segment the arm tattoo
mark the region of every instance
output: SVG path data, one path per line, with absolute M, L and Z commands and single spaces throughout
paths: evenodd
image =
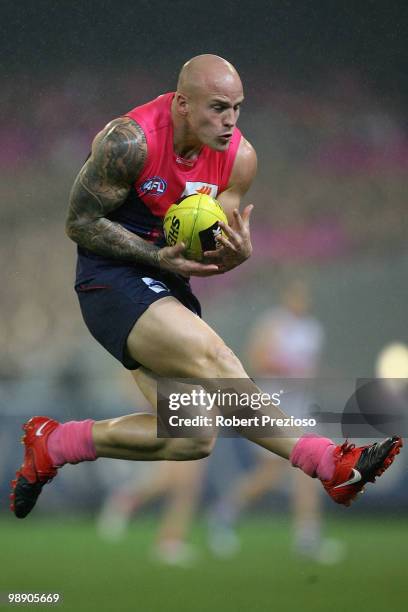
M 158 266 L 158 248 L 139 237 L 118 224 L 107 219 L 107 215 L 120 206 L 125 200 L 130 190 L 132 183 L 136 180 L 142 169 L 147 155 L 146 139 L 144 133 L 138 124 L 131 119 L 124 117 L 112 121 L 95 137 L 91 155 L 80 171 L 71 190 L 69 208 L 66 226 L 68 236 L 79 245 L 99 255 Z

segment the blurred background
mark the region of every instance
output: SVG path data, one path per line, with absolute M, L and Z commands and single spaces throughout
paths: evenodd
M 304 609 L 325 610 L 332 602 L 375 610 L 400 602 L 404 586 L 402 556 L 407 544 L 408 479 L 404 452 L 388 474 L 348 513 L 326 500 L 321 501 L 327 524 L 324 528 L 344 549 L 335 562 L 298 555 L 292 546 L 291 489 L 287 483 L 258 497 L 243 513 L 221 555 L 211 545 L 214 524 L 226 486 L 243 477 L 259 461 L 246 441 L 222 440 L 200 474 L 184 536 L 195 551 L 181 564 L 150 552 L 165 502 L 149 497 L 132 522 L 130 516 L 139 503 L 125 503 L 129 520 L 122 538 L 104 538 L 94 521 L 106 497 L 117 487 L 136 489 L 155 478 L 157 467 L 105 460 L 64 469 L 28 520 L 18 524 L 8 513 L 8 483 L 21 459 L 20 425 L 29 415 L 46 414 L 60 419 L 105 418 L 145 408 L 123 369 L 91 338 L 83 323 L 73 289 L 75 249 L 63 232 L 70 185 L 87 155 L 93 136 L 112 118 L 174 87 L 183 62 L 198 53 L 217 53 L 232 62 L 241 74 L 246 95 L 239 126 L 258 151 L 259 175 L 246 201 L 255 203 L 252 229 L 254 256 L 241 268 L 219 278 L 192 283 L 203 304 L 205 318 L 238 354 L 251 372 L 258 367 L 253 349 L 256 333 L 281 300 L 282 287 L 292 278 L 302 279 L 309 296 L 306 316 L 319 323 L 322 337 L 316 368 L 321 378 L 346 379 L 375 377 L 377 357 L 387 344 L 408 342 L 406 307 L 408 297 L 407 192 L 408 155 L 407 8 L 404 2 L 341 3 L 330 1 L 176 2 L 91 0 L 80 3 L 47 0 L 27 1 L 0 3 L 2 74 L 0 132 L 0 271 L 1 301 L 0 338 L 0 528 L 2 540 L 0 590 L 60 591 L 65 609 L 127 609 L 135 602 L 141 610 L 243 610 L 292 609 L 301 603 Z

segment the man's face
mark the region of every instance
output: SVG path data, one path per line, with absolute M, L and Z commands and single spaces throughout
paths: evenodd
M 191 133 L 202 143 L 217 151 L 223 151 L 227 149 L 231 140 L 232 135 L 239 116 L 241 104 L 243 100 L 242 85 L 236 83 L 229 86 L 211 88 L 212 90 L 198 93 L 189 100 L 188 122 Z

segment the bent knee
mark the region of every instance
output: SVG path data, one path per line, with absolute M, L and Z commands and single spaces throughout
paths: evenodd
M 208 339 L 200 348 L 200 350 L 196 350 L 190 363 L 190 367 L 192 367 L 194 372 L 193 378 L 237 378 L 246 377 L 246 374 L 240 361 L 233 351 L 227 345 L 221 341 L 212 342 L 212 339 Z
M 212 452 L 214 448 L 216 439 L 215 436 L 211 438 L 202 438 L 192 439 L 193 447 L 194 459 L 202 459 L 208 457 Z
M 240 361 L 233 351 L 225 344 L 221 344 L 215 348 L 215 360 L 218 376 L 222 378 L 236 377 L 237 378 L 247 376 Z
M 166 459 L 171 460 L 197 460 L 207 458 L 211 453 L 215 444 L 215 437 L 209 438 L 196 438 L 176 439 L 172 440 L 173 444 L 169 444 L 166 450 Z

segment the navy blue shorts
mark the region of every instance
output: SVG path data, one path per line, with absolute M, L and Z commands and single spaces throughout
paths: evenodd
M 79 282 L 75 286 L 84 320 L 90 332 L 96 340 L 128 369 L 133 370 L 142 365 L 130 357 L 127 350 L 127 340 L 130 332 L 138 319 L 152 303 L 164 297 L 172 296 L 179 300 L 184 306 L 201 317 L 201 307 L 199 302 L 192 292 L 189 283 L 185 280 L 172 274 L 163 273 L 152 268 L 145 269 L 124 265 L 100 266 L 98 270 L 94 270 L 92 277 L 84 282 Z

